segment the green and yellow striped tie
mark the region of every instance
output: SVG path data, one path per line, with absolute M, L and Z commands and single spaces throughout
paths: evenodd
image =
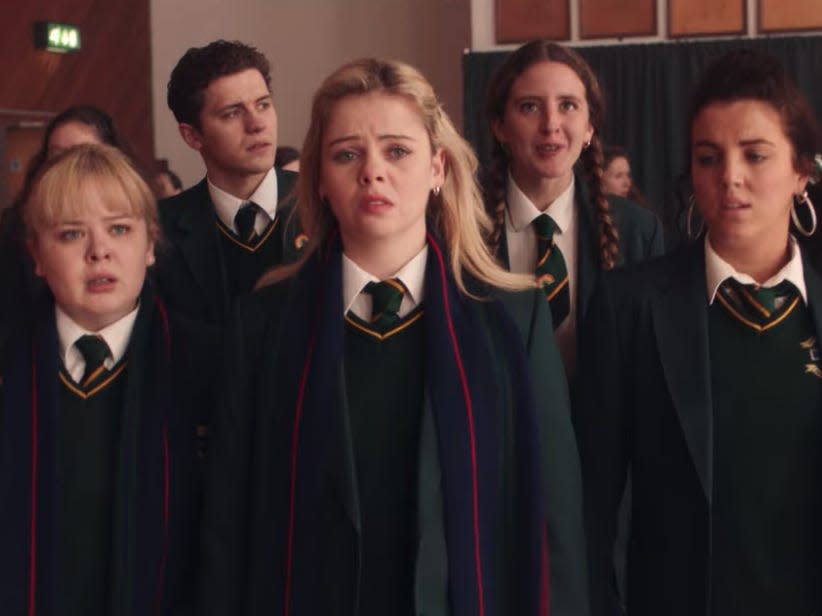
M 718 297 L 722 305 L 734 316 L 745 324 L 759 330 L 763 330 L 771 328 L 782 319 L 784 314 L 793 307 L 800 297 L 798 289 L 790 282 L 786 280 L 772 287 L 764 287 L 753 284 L 744 284 L 733 278 L 728 278 L 723 282 L 718 291 Z
M 372 296 L 372 315 L 370 320 L 371 324 L 383 329 L 392 326 L 400 320 L 398 313 L 406 288 L 397 277 L 379 282 L 369 282 L 363 290 Z
M 108 371 L 104 369 L 104 361 L 110 354 L 109 347 L 101 337 L 93 335 L 84 335 L 76 340 L 75 345 L 82 355 L 85 361 L 85 367 L 84 374 L 80 382 L 81 387 L 86 389 L 99 380 L 101 376 L 105 375 Z
M 568 276 L 566 264 L 561 251 L 554 242 L 554 235 L 559 228 L 553 219 L 547 214 L 541 214 L 532 221 L 537 238 L 537 261 L 535 274 L 538 287 L 542 289 L 551 306 L 553 328 L 556 329 L 568 315 L 570 311 L 570 296 L 568 284 Z

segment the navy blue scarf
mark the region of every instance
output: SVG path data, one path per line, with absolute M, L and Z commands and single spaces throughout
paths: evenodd
M 60 592 L 59 549 L 58 440 L 60 414 L 58 372 L 61 366 L 52 299 L 38 309 L 32 326 L 16 332 L 7 347 L 0 419 L 0 607 L 3 613 L 31 616 L 56 616 L 62 613 L 59 603 Z M 163 600 L 168 541 L 169 497 L 169 465 L 168 418 L 170 414 L 170 332 L 165 308 L 158 298 L 144 288 L 140 308 L 128 350 L 126 398 L 122 414 L 115 489 L 110 615 L 147 615 L 159 613 Z
M 435 238 L 428 234 L 429 257 L 425 277 L 425 376 L 437 433 L 444 494 L 444 512 L 450 597 L 453 616 L 484 616 L 494 614 L 503 594 L 517 596 L 518 614 L 547 614 L 547 560 L 544 517 L 541 504 L 537 425 L 526 357 L 520 335 L 510 317 L 497 301 L 489 307 L 501 329 L 498 348 L 489 349 L 488 338 L 480 333 L 483 305 L 459 292 L 450 274 L 447 261 Z M 316 557 L 324 551 L 314 525 L 318 503 L 322 503 L 322 462 L 339 437 L 336 390 L 343 353 L 342 265 L 340 239 L 332 239 L 324 254 L 309 261 L 293 283 L 293 295 L 282 321 L 287 324 L 280 341 L 290 357 L 278 376 L 285 385 L 277 396 L 291 418 L 287 528 L 282 529 L 285 560 L 284 615 L 308 614 L 319 590 L 315 584 Z M 517 562 L 502 563 L 494 540 L 502 523 L 503 492 L 499 482 L 501 414 L 513 411 L 515 451 L 513 475 L 516 486 L 515 520 Z M 497 367 L 503 364 L 510 378 L 510 406 L 500 409 Z M 516 587 L 504 589 L 512 580 Z

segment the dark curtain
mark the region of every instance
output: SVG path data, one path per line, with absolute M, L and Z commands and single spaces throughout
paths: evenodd
M 713 57 L 735 48 L 748 47 L 764 49 L 780 58 L 809 100 L 818 118 L 822 118 L 822 36 L 793 37 L 695 42 L 580 47 L 576 49 L 590 64 L 598 76 L 607 99 L 607 114 L 604 142 L 624 146 L 630 154 L 635 182 L 646 195 L 650 205 L 665 222 L 669 245 L 677 243 L 682 219 L 681 203 L 691 193 L 686 176 L 688 164 L 687 118 L 691 89 L 703 69 Z M 487 160 L 491 149 L 492 138 L 484 117 L 484 100 L 486 88 L 493 72 L 508 52 L 466 53 L 464 57 L 464 128 L 466 137 L 476 149 L 481 163 Z

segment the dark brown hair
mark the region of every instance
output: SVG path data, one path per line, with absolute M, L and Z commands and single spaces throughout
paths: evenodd
M 794 147 L 794 165 L 797 172 L 811 175 L 815 154 L 820 150 L 820 127 L 808 102 L 778 59 L 770 54 L 752 49 L 738 49 L 724 54 L 710 64 L 697 84 L 692 97 L 688 126 L 692 128 L 696 116 L 708 105 L 719 102 L 730 102 L 747 99 L 760 101 L 770 105 L 780 114 L 785 134 Z
M 200 113 L 204 100 L 204 92 L 211 82 L 221 77 L 234 74 L 249 69 L 255 69 L 259 71 L 270 91 L 270 65 L 265 56 L 255 48 L 238 41 L 217 40 L 203 47 L 197 48 L 189 48 L 173 69 L 167 87 L 167 104 L 179 123 L 187 123 L 200 130 Z
M 603 163 L 602 165 L 603 171 L 606 171 L 612 162 L 616 159 L 621 158 L 625 158 L 630 167 L 631 161 L 626 149 L 618 145 L 605 145 L 603 148 Z M 649 207 L 648 206 L 647 200 L 632 178 L 627 198 L 637 204 L 645 208 Z
M 495 73 L 490 84 L 486 99 L 486 118 L 490 125 L 504 118 L 509 95 L 514 81 L 532 65 L 542 62 L 556 62 L 564 64 L 573 70 L 582 82 L 585 89 L 591 125 L 594 130 L 590 145 L 582 151 L 579 161 L 582 167 L 590 193 L 599 239 L 599 258 L 602 269 L 606 270 L 614 268 L 619 249 L 618 234 L 610 215 L 610 205 L 602 189 L 603 160 L 602 145 L 600 137 L 604 128 L 606 107 L 604 95 L 593 71 L 584 59 L 576 52 L 568 48 L 546 40 L 535 40 L 524 45 L 509 55 Z M 486 208 L 494 221 L 494 230 L 489 239 L 493 249 L 498 250 L 501 230 L 504 224 L 507 174 L 511 156 L 500 143 L 495 141 L 490 165 L 484 171 L 482 181 Z

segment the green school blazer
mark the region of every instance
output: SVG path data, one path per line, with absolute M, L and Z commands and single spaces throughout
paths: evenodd
M 604 276 L 586 321 L 580 364 L 580 399 L 575 413 L 586 494 L 586 524 L 589 537 L 593 615 L 602 616 L 621 613 L 613 580 L 612 551 L 617 529 L 617 511 L 628 473 L 631 477 L 633 517 L 627 563 L 627 609 L 630 616 L 698 616 L 709 612 L 711 550 L 710 523 L 713 483 L 713 419 L 704 254 L 702 241 L 663 258 Z M 822 320 L 822 281 L 808 261 L 803 262 L 810 310 L 818 331 Z
M 169 307 L 192 319 L 223 326 L 229 318 L 235 298 L 230 296 L 221 243 L 216 224 L 216 217 L 208 190 L 207 181 L 204 177 L 199 183 L 179 194 L 160 201 L 158 205 L 162 230 L 165 241 L 157 250 L 158 261 L 153 273 L 158 287 Z M 291 220 L 293 202 L 289 199 L 298 174 L 276 168 L 279 201 L 272 240 L 278 242 L 283 263 L 293 261 L 299 252 L 297 242 L 299 233 L 297 227 Z M 270 263 L 271 268 L 281 263 Z
M 277 347 L 283 329 L 290 326 L 280 318 L 290 298 L 289 283 L 267 287 L 240 302 L 228 344 L 229 372 L 238 378 L 236 386 L 229 385 L 226 400 L 218 414 L 203 534 L 203 572 L 200 602 L 205 615 L 254 609 L 245 602 L 265 594 L 264 588 L 280 583 L 275 574 L 283 568 L 278 555 L 269 554 L 267 541 L 257 538 L 255 528 L 282 528 L 284 504 L 259 495 L 268 486 L 282 483 L 272 458 L 279 455 L 268 434 L 275 421 L 277 392 L 267 391 L 265 372 L 271 370 L 272 354 L 287 359 L 290 350 Z M 587 567 L 583 521 L 581 472 L 561 359 L 553 337 L 548 304 L 537 290 L 518 293 L 500 293 L 499 297 L 517 324 L 528 356 L 537 411 L 550 568 L 550 614 L 560 616 L 585 616 L 589 613 Z M 418 502 L 418 547 L 414 581 L 415 615 L 450 615 L 443 493 L 436 429 L 425 393 L 420 444 Z M 352 563 L 356 562 L 359 538 L 359 510 L 350 433 L 342 428 L 334 446 L 336 463 L 328 471 L 334 485 L 323 523 L 335 546 L 321 564 L 317 562 L 317 580 L 332 580 L 316 591 L 337 598 L 331 613 L 348 614 L 353 584 Z M 336 391 L 339 409 L 345 409 L 344 384 L 342 375 L 337 383 L 329 383 Z M 501 581 L 514 570 L 516 564 L 506 562 L 499 574 Z M 493 312 L 491 303 L 481 301 L 489 311 Z M 270 609 L 282 610 L 279 604 Z

